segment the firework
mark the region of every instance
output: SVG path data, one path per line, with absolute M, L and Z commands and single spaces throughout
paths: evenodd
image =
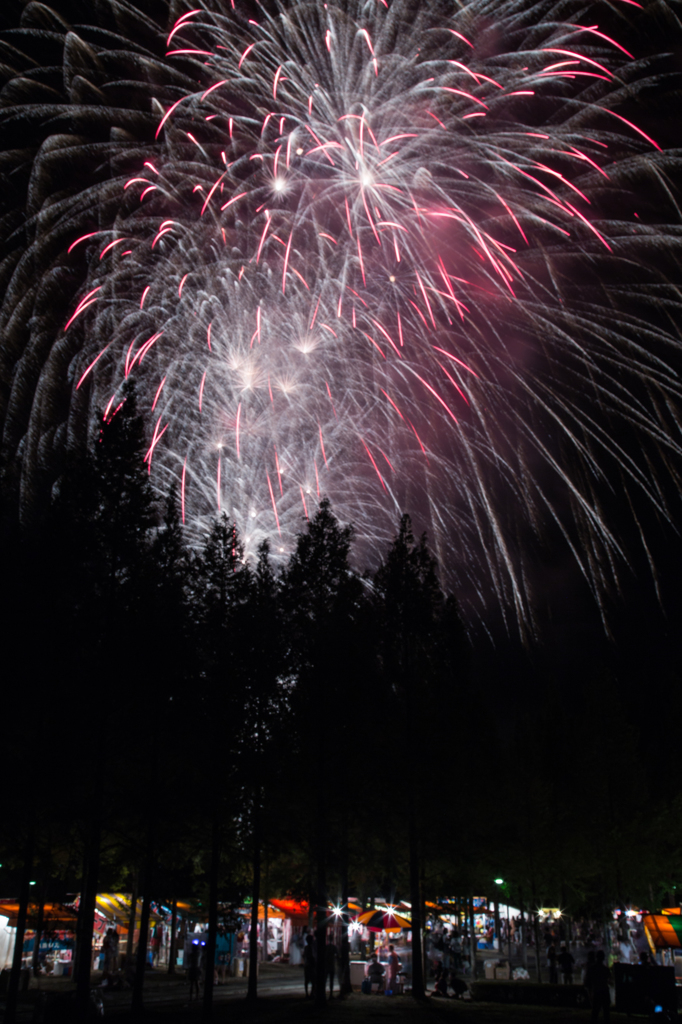
M 590 5 L 508 2 L 473 0 L 456 8 L 395 0 L 266 4 L 205 0 L 193 8 L 169 8 L 166 24 L 153 23 L 128 4 L 111 2 L 99 23 L 68 34 L 55 13 L 69 102 L 44 96 L 35 82 L 3 112 L 6 125 L 21 117 L 52 127 L 33 161 L 26 254 L 13 260 L 5 311 L 15 372 L 6 419 L 6 445 L 23 444 L 25 486 L 64 423 L 82 434 L 84 419 L 115 414 L 125 379 L 135 379 L 149 426 L 148 471 L 160 491 L 178 482 L 187 529 L 198 539 L 219 509 L 237 521 L 248 553 L 266 536 L 284 556 L 318 498 L 329 495 L 340 518 L 355 523 L 364 554 L 390 536 L 403 509 L 426 527 L 452 582 L 480 616 L 493 596 L 522 623 L 530 615 L 524 564 L 545 534 L 558 531 L 599 598 L 625 554 L 602 508 L 603 488 L 615 485 L 628 503 L 644 492 L 667 517 L 659 476 L 674 473 L 679 451 L 673 428 L 679 396 L 678 343 L 667 318 L 678 309 L 671 274 L 678 231 L 652 216 L 656 188 L 663 193 L 672 158 L 629 108 L 645 88 L 661 88 L 656 62 L 625 47 L 645 17 L 634 0 Z M 57 328 L 44 309 L 47 285 L 57 274 L 69 284 L 70 305 Z M 10 341 L 31 316 L 34 329 L 18 357 Z M 84 178 L 73 186 L 61 179 L 69 159 Z M 55 399 L 66 383 L 71 391 L 66 416 Z M 26 282 L 39 264 L 40 284 Z

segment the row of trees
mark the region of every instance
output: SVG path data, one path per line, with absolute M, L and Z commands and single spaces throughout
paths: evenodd
M 237 527 L 224 515 L 216 519 L 201 551 L 187 548 L 175 492 L 159 508 L 141 458 L 145 444 L 132 390 L 120 410 L 104 424 L 91 452 L 66 466 L 45 521 L 17 532 L 5 522 L 6 587 L 12 598 L 6 627 L 17 678 L 11 694 L 15 766 L 23 777 L 12 810 L 15 826 L 8 854 L 25 865 L 23 890 L 36 873 L 81 893 L 76 980 L 85 1005 L 89 980 L 94 899 L 103 884 L 128 886 L 134 873 L 144 898 L 133 1003 L 141 1006 L 150 900 L 190 889 L 208 900 L 214 939 L 219 902 L 249 892 L 256 914 L 264 857 L 269 884 L 308 898 L 317 909 L 318 942 L 325 941 L 327 897 L 347 899 L 351 882 L 372 891 L 388 877 L 393 889 L 419 888 L 418 852 L 426 762 L 427 712 L 435 706 L 445 715 L 460 687 L 467 648 L 454 603 L 443 595 L 425 540 L 415 540 L 406 516 L 380 570 L 362 577 L 351 565 L 352 528 L 340 526 L 326 500 L 308 522 L 287 565 L 276 571 L 264 542 L 254 563 L 245 559 Z M 390 864 L 377 873 L 374 848 L 387 818 L 395 828 Z M 400 761 L 401 777 L 391 786 L 379 767 Z M 348 786 L 357 750 L 363 775 Z M 56 772 L 63 781 L 60 796 L 48 781 Z M 212 975 L 208 971 L 205 998 L 210 1006 Z M 252 996 L 258 973 L 251 971 Z
M 142 457 L 146 446 L 132 391 L 118 413 L 105 423 L 92 451 L 67 464 L 44 521 L 19 528 L 4 515 L 3 559 L 6 569 L 5 661 L 14 675 L 5 701 L 11 778 L 3 859 L 27 907 L 31 880 L 48 899 L 81 892 L 76 978 L 83 1011 L 88 999 L 94 902 L 97 889 L 135 889 L 144 897 L 133 1004 L 141 1008 L 150 901 L 193 895 L 207 902 L 214 942 L 220 906 L 252 895 L 255 919 L 259 899 L 290 892 L 317 907 L 317 941 L 324 944 L 328 899 L 409 898 L 414 924 L 414 993 L 424 992 L 419 946 L 423 899 L 486 892 L 501 872 L 514 902 L 569 906 L 575 912 L 633 898 L 662 877 L 670 849 L 641 841 L 656 820 L 632 744 L 627 779 L 612 771 L 599 715 L 615 713 L 618 697 L 602 686 L 600 712 L 563 701 L 550 689 L 509 721 L 496 721 L 490 695 L 479 691 L 471 672 L 471 651 L 453 599 L 442 592 L 434 559 L 405 516 L 378 567 L 362 575 L 352 564 L 352 529 L 339 524 L 326 500 L 306 524 L 286 565 L 276 570 L 264 543 L 254 561 L 245 560 L 237 528 L 225 515 L 216 518 L 201 550 L 188 549 L 174 491 L 161 506 L 154 498 Z M 207 972 L 205 1008 L 210 1013 L 213 975 Z M 621 744 L 632 728 L 625 717 L 618 727 Z M 542 759 L 548 743 L 553 750 L 551 771 Z M 251 970 L 249 995 L 256 996 L 257 972 Z M 12 982 L 8 1021 L 17 990 Z

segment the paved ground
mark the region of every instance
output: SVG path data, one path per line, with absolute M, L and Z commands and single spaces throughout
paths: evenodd
M 173 1008 L 194 1009 L 190 1004 L 188 984 L 183 975 L 171 976 L 164 972 L 150 972 L 145 981 L 144 1003 L 151 1009 Z M 303 969 L 279 964 L 260 964 L 258 991 L 263 998 L 282 997 L 304 997 Z M 244 1001 L 247 992 L 248 978 L 230 978 L 225 984 L 214 987 L 214 1004 L 218 1006 L 229 1001 Z M 129 991 L 107 993 L 103 990 L 106 1015 L 120 1012 L 129 1006 L 131 997 Z
M 189 987 L 183 972 L 169 976 L 165 970 L 147 972 L 145 979 L 144 1002 L 146 1007 L 153 1011 L 194 1009 L 189 1000 Z M 303 970 L 286 965 L 268 964 L 262 966 L 259 978 L 259 994 L 265 997 L 303 997 Z M 48 1000 L 73 991 L 74 987 L 69 978 L 40 978 L 31 980 L 31 989 L 26 993 L 20 994 L 19 1017 L 21 1021 L 32 1020 L 36 1003 L 45 995 Z M 129 988 L 118 991 L 108 991 L 98 985 L 100 976 L 98 972 L 93 972 L 93 985 L 101 993 L 106 1017 L 112 1016 L 119 1017 L 127 1015 L 131 1001 L 131 992 Z M 230 978 L 227 983 L 214 988 L 214 1001 L 217 1006 L 229 1001 L 244 1001 L 247 991 L 248 979 Z M 1 1000 L 0 1009 L 4 1009 L 4 1000 Z
M 430 998 L 423 1004 L 417 1004 L 410 996 L 392 997 L 354 993 L 343 1000 L 336 998 L 320 1009 L 303 996 L 303 969 L 287 965 L 262 964 L 259 979 L 259 998 L 255 1004 L 246 1001 L 247 979 L 231 979 L 214 990 L 214 1019 L 217 1024 L 309 1024 L 391 1024 L 589 1024 L 589 1011 L 507 1006 Z M 188 986 L 183 976 L 169 976 L 163 971 L 152 971 L 145 978 L 145 1018 L 153 1022 L 157 1017 L 160 1024 L 200 1024 L 203 1009 L 201 1001 L 190 1002 Z M 39 985 L 21 998 L 19 1021 L 24 1024 L 32 1021 L 36 999 L 42 991 L 47 994 L 72 991 L 73 987 L 69 979 L 39 979 Z M 108 993 L 104 990 L 105 1016 L 122 1023 L 131 1019 L 130 1009 L 131 994 L 129 990 Z M 613 1024 L 627 1024 L 628 1018 L 612 1013 Z
M 263 997 L 253 1006 L 242 1000 L 217 1004 L 213 1016 L 214 1024 L 590 1024 L 589 1011 L 556 1010 L 533 1007 L 506 1007 L 431 998 L 419 1005 L 408 996 L 392 998 L 354 994 L 345 999 L 330 1002 L 321 1010 L 310 1001 L 295 997 Z M 148 1010 L 148 1024 L 202 1024 L 201 1007 L 183 1009 Z M 611 1024 L 645 1024 L 645 1018 L 636 1020 L 613 1014 Z M 118 1017 L 121 1022 L 130 1018 Z

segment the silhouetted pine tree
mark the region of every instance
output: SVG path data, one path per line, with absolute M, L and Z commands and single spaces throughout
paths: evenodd
M 127 385 L 121 404 L 101 425 L 90 454 L 71 458 L 56 490 L 51 522 L 51 549 L 46 561 L 70 684 L 68 726 L 74 752 L 72 771 L 74 781 L 72 815 L 83 824 L 84 864 L 75 973 L 81 1014 L 86 1013 L 89 997 L 92 931 L 102 835 L 126 803 L 126 814 L 144 811 L 130 805 L 141 802 L 149 791 L 143 779 L 153 785 L 143 756 L 145 734 L 155 713 L 157 697 L 144 625 L 151 598 L 150 558 L 155 509 L 144 456 L 147 447 L 132 385 Z M 111 772 L 102 756 L 102 726 L 117 737 L 119 762 L 126 767 L 122 777 Z
M 362 609 L 363 586 L 360 579 L 350 566 L 349 556 L 353 530 L 350 526 L 341 527 L 333 514 L 329 501 L 323 500 L 304 532 L 298 536 L 296 548 L 283 574 L 283 590 L 288 646 L 288 670 L 295 681 L 292 696 L 292 707 L 298 735 L 299 775 L 303 792 L 310 803 L 308 820 L 312 831 L 316 881 L 317 1002 L 324 1003 L 326 929 L 327 923 L 327 879 L 330 835 L 329 831 L 337 790 L 341 784 L 333 739 L 335 723 L 343 712 L 345 691 Z
M 208 882 L 209 900 L 209 940 L 206 953 L 207 963 L 213 964 L 217 928 L 220 866 L 225 835 L 241 809 L 238 775 L 239 739 L 243 725 L 244 709 L 248 687 L 247 677 L 249 656 L 248 635 L 244 628 L 252 587 L 252 573 L 244 557 L 243 547 L 236 526 L 223 514 L 214 521 L 203 551 L 195 560 L 191 577 L 191 595 L 196 621 L 196 659 L 190 670 L 194 684 L 188 698 L 192 703 L 187 712 L 202 740 L 202 756 L 199 775 L 196 779 L 196 797 L 208 829 L 206 847 L 209 852 Z M 214 972 L 208 970 L 204 991 L 204 1013 L 207 1017 L 211 1012 Z
M 442 813 L 442 796 L 433 801 L 431 780 L 446 775 L 448 762 L 438 765 L 439 743 L 433 741 L 433 723 L 454 721 L 463 675 L 463 635 L 453 602 L 447 602 L 440 586 L 436 562 L 428 549 L 425 535 L 415 541 L 409 516 L 403 515 L 396 538 L 374 578 L 379 648 L 386 700 L 385 713 L 390 722 L 390 731 L 401 748 L 409 752 L 404 782 L 407 800 L 409 881 L 412 910 L 413 996 L 422 999 L 425 993 L 422 954 L 423 900 L 421 881 L 423 863 L 422 844 L 430 821 L 436 822 Z

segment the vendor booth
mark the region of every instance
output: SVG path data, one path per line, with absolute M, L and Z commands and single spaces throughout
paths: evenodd
M 651 1014 L 657 1006 L 672 1013 L 677 1013 L 679 982 L 676 978 L 675 950 L 682 949 L 682 917 L 678 914 L 644 914 L 642 918 L 645 934 L 654 957 L 662 962 L 644 965 L 624 963 L 613 964 L 616 995 L 616 1010 L 630 1014 Z
M 23 966 L 27 968 L 32 965 L 38 925 L 40 924 L 40 934 L 38 956 L 38 962 L 45 973 L 57 976 L 71 974 L 77 916 L 72 908 L 56 903 L 45 903 L 43 907 L 41 921 L 38 905 L 29 905 L 22 955 Z M 6 938 L 4 953 L 4 967 L 10 967 L 13 955 L 19 904 L 16 900 L 0 901 L 0 916 L 8 921 L 5 927 Z

